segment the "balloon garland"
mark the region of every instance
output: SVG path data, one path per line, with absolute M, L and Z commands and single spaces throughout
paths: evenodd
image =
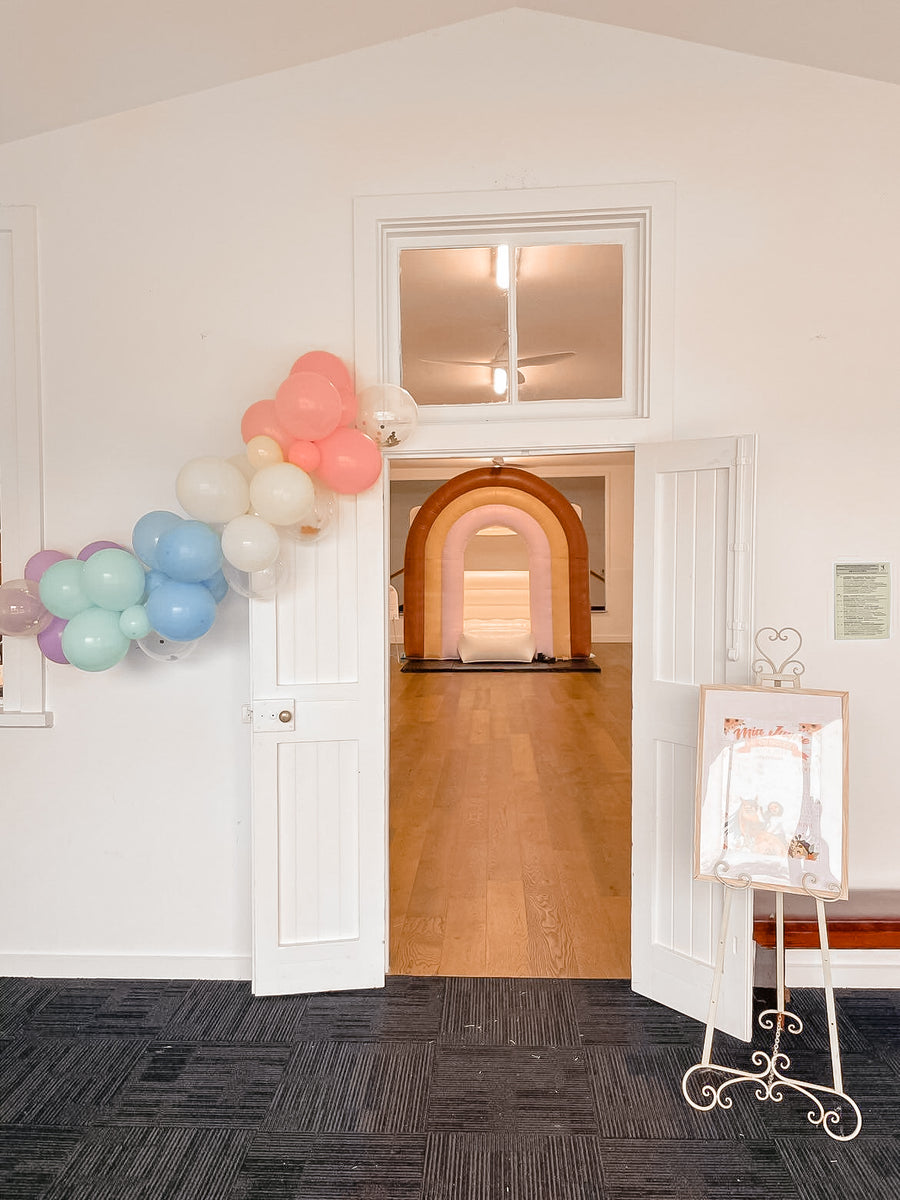
M 154 510 L 139 517 L 132 531 L 132 550 L 106 540 L 90 542 L 75 557 L 56 549 L 39 550 L 26 562 L 24 577 L 0 584 L 0 635 L 35 638 L 46 660 L 90 672 L 106 671 L 121 661 L 134 643 L 149 657 L 163 662 L 183 659 L 214 626 L 217 607 L 230 591 L 255 599 L 273 596 L 282 573 L 282 541 L 315 542 L 328 531 L 338 495 L 358 494 L 375 484 L 382 470 L 381 449 L 398 445 L 415 429 L 418 408 L 409 393 L 394 384 L 371 387 L 357 395 L 346 363 L 327 351 L 311 351 L 298 358 L 272 398 L 254 402 L 243 414 L 240 431 L 246 452 L 226 460 L 212 455 L 191 459 L 178 472 L 174 491 L 188 518 L 167 510 Z

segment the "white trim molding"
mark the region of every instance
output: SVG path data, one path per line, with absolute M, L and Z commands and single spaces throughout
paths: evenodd
M 0 975 L 11 977 L 78 979 L 155 979 L 251 980 L 251 955 L 186 955 L 82 954 L 0 953 Z
M 28 558 L 42 547 L 43 505 L 40 379 L 37 225 L 35 209 L 27 206 L 0 206 L 0 486 L 4 579 L 20 578 Z M 45 711 L 45 670 L 42 656 L 34 638 L 4 638 L 4 692 L 0 707 L 0 725 L 49 727 L 53 717 Z

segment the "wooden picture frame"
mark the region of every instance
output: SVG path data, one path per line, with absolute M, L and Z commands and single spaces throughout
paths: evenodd
M 844 692 L 701 685 L 696 800 L 694 877 L 799 894 L 811 892 L 842 900 L 847 896 L 848 735 L 848 694 Z

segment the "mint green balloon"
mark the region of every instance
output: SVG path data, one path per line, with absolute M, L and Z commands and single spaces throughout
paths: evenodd
M 77 559 L 66 559 L 50 565 L 44 572 L 39 581 L 40 598 L 45 607 L 55 616 L 68 620 L 90 607 L 92 603 L 84 588 L 84 575 L 85 563 Z
M 130 639 L 135 640 L 145 637 L 150 633 L 151 629 L 150 621 L 144 606 L 136 604 L 124 609 L 119 619 L 119 627 L 122 633 Z
M 119 613 L 94 606 L 87 608 L 70 619 L 62 633 L 62 650 L 69 663 L 81 670 L 92 672 L 104 671 L 116 665 L 126 655 L 131 643 L 119 626 Z
M 122 549 L 104 548 L 92 554 L 84 564 L 83 587 L 92 604 L 116 612 L 121 612 L 139 602 L 145 591 L 145 575 L 143 567 L 134 555 Z

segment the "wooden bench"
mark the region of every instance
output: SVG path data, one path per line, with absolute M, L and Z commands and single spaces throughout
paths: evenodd
M 848 900 L 825 905 L 829 946 L 833 950 L 900 949 L 900 891 L 881 890 L 852 891 Z M 785 949 L 819 949 L 819 934 L 813 899 L 786 893 L 784 923 Z M 776 930 L 774 894 L 759 890 L 755 893 L 753 934 L 754 940 L 759 946 L 774 950 L 776 943 Z

